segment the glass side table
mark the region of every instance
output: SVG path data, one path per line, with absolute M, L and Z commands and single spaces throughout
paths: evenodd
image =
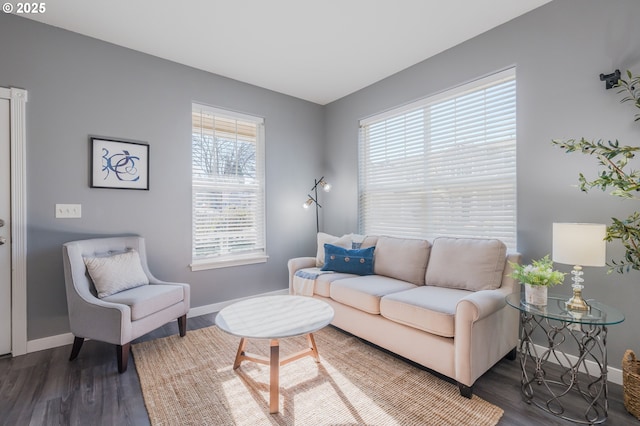
M 520 342 L 519 347 L 521 371 L 521 392 L 525 401 L 531 403 L 563 419 L 582 424 L 600 424 L 606 421 L 608 412 L 607 357 L 606 346 L 607 326 L 623 322 L 625 317 L 620 311 L 589 299 L 591 309 L 587 312 L 574 312 L 566 310 L 565 303 L 569 298 L 554 296 L 548 297 L 547 306 L 528 305 L 520 294 L 511 294 L 506 299 L 507 304 L 520 311 Z M 583 410 L 574 402 L 569 405 L 568 400 L 575 397 L 576 393 L 586 404 Z M 560 366 L 560 373 L 554 373 L 557 368 L 546 370 L 550 363 Z M 533 343 L 536 335 L 540 343 L 546 340 L 546 347 Z

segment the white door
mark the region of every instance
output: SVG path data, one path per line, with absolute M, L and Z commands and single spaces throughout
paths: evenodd
M 0 355 L 11 353 L 11 317 L 11 276 L 10 209 L 10 111 L 9 107 L 10 101 L 6 99 L 0 99 Z

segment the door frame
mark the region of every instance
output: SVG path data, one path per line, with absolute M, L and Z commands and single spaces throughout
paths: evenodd
M 28 94 L 27 90 L 16 88 L 0 88 L 0 97 L 10 101 L 10 163 L 11 167 L 10 182 L 11 214 L 10 222 L 11 242 L 11 264 L 12 268 L 11 281 L 11 291 L 12 295 L 11 306 L 12 315 L 11 322 L 12 344 L 11 352 L 13 356 L 27 354 L 27 281 L 26 277 L 27 265 L 27 231 L 26 208 L 27 203 L 26 180 L 26 105 Z

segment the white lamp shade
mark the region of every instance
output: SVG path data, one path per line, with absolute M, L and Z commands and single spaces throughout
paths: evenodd
M 604 240 L 606 233 L 606 225 L 602 224 L 584 223 L 553 223 L 553 232 L 552 257 L 553 261 L 564 264 L 586 266 L 605 266 L 606 262 L 606 241 Z

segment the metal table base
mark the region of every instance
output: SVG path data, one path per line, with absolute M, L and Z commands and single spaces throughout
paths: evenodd
M 523 311 L 521 315 L 521 326 L 520 361 L 522 373 L 521 391 L 525 400 L 561 418 L 582 424 L 600 424 L 606 422 L 608 410 L 607 361 L 606 343 L 607 329 L 605 325 L 582 324 L 568 323 L 537 316 Z M 569 413 L 563 403 L 576 392 L 583 398 L 586 404 L 582 412 Z M 548 348 L 543 348 L 534 344 L 532 337 L 536 330 L 542 331 L 547 336 Z M 568 356 L 563 350 L 568 343 L 578 347 L 578 356 Z M 551 370 L 561 369 L 560 374 L 551 375 L 546 368 L 552 364 Z M 589 368 L 587 361 L 593 362 Z
M 607 351 L 606 347 L 608 326 L 624 321 L 624 315 L 619 311 L 596 301 L 589 301 L 590 310 L 577 312 L 566 308 L 566 297 L 548 296 L 546 305 L 542 306 L 527 304 L 518 293 L 506 297 L 506 303 L 520 311 L 520 341 L 519 348 L 521 372 L 521 392 L 524 400 L 560 418 L 580 424 L 603 424 L 608 418 Z

